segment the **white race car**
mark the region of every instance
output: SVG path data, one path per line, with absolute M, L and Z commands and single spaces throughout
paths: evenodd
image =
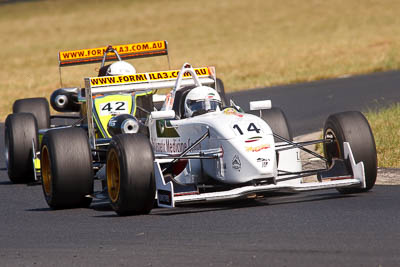
M 74 129 L 52 131 L 52 136 L 44 137 L 45 150 L 42 148 L 42 163 L 47 167 L 41 174 L 50 180 L 52 199 L 64 205 L 77 206 L 85 204 L 79 200 L 100 194 L 92 194 L 88 177 L 93 175 L 93 169 L 97 170 L 96 177 L 105 181 L 104 188 L 115 211 L 120 215 L 145 214 L 150 212 L 156 199 L 159 207 L 174 207 L 180 204 L 210 201 L 218 201 L 264 195 L 272 191 L 302 191 L 335 188 L 344 193 L 355 193 L 369 191 L 375 184 L 377 167 L 375 142 L 367 120 L 360 112 L 345 112 L 331 115 L 325 123 L 323 139 L 304 142 L 294 142 L 285 116 L 281 110 L 271 107 L 270 100 L 250 102 L 250 109 L 260 111 L 260 116 L 246 114 L 232 100 L 228 107 L 223 106 L 217 91 L 209 87 L 216 82 L 215 69 L 211 67 L 194 69 L 185 63 L 180 71 L 169 71 L 162 75 L 142 74 L 145 80 L 137 80 L 131 75 L 117 76 L 113 79 L 86 78 L 85 99 L 89 112 L 94 97 L 99 94 L 173 88 L 167 96 L 161 110 L 150 112 L 145 124 L 148 128 L 148 134 L 118 134 L 108 138 L 96 138 L 92 116 L 88 113 L 88 135 L 72 133 Z M 327 167 L 303 171 L 300 156 L 302 150 L 325 162 Z M 325 157 L 304 147 L 323 142 Z M 68 142 L 68 148 L 57 154 L 57 142 Z M 304 182 L 303 177 L 315 175 L 317 179 L 313 182 Z M 56 164 L 65 161 L 69 164 Z
M 216 91 L 202 85 L 190 66 L 184 65 L 171 96 L 172 100 L 164 105 L 163 111 L 153 113 L 149 121 L 150 139 L 155 155 L 154 168 L 159 206 L 173 207 L 177 204 L 242 198 L 279 190 L 301 191 L 334 188 L 345 193 L 363 192 L 372 188 L 376 179 L 376 151 L 374 139 L 367 121 L 360 112 L 347 112 L 331 115 L 326 122 L 324 132 L 324 139 L 300 143 L 293 142 L 290 130 L 285 115 L 278 109 L 271 109 L 271 101 L 262 101 L 250 102 L 250 110 L 260 110 L 260 117 L 245 113 L 232 102 L 230 107 L 214 107 Z M 326 168 L 303 171 L 300 156 L 300 149 L 326 162 Z M 180 81 L 184 73 L 189 73 L 194 77 L 196 89 L 188 89 L 181 86 Z M 326 158 L 303 147 L 318 142 L 324 143 Z M 195 90 L 209 91 L 202 97 L 195 97 L 194 103 L 189 108 L 188 97 Z M 317 174 L 318 182 L 304 183 L 302 177 Z M 191 114 L 190 108 L 197 109 L 200 105 L 200 113 L 198 109 Z

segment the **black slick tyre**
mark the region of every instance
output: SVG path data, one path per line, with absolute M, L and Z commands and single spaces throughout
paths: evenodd
M 50 128 L 50 115 L 49 104 L 46 98 L 28 98 L 24 99 L 20 99 L 15 101 L 13 105 L 13 113 L 22 113 L 20 112 L 28 113 L 32 113 L 36 119 L 37 120 L 38 128 L 41 129 L 45 129 Z
M 261 112 L 261 117 L 270 127 L 273 133 L 278 135 L 290 141 L 294 140 L 293 139 L 292 132 L 286 117 L 284 113 L 280 108 L 272 107 L 271 109 L 263 110 Z M 283 141 L 275 137 L 275 142 L 281 142 Z
M 29 113 L 20 113 L 16 114 L 11 114 L 7 116 L 5 124 L 5 156 L 9 179 L 14 183 L 26 183 L 34 181 L 33 153 L 34 153 L 32 144 L 37 150 L 38 144 L 38 130 L 37 123 L 34 116 Z
M 142 214 L 148 214 L 153 207 L 155 196 L 155 185 L 153 161 L 154 161 L 154 154 L 149 139 L 145 136 L 141 134 L 121 134 L 113 137 L 109 146 L 107 154 L 107 159 L 106 168 L 108 193 L 112 207 L 118 215 L 122 216 Z
M 42 187 L 46 201 L 50 207 L 54 209 L 67 208 L 88 207 L 93 199 L 87 196 L 93 193 L 93 180 L 92 157 L 88 139 L 86 132 L 80 128 L 68 128 L 66 129 L 50 130 L 44 135 L 41 150 L 41 159 Z
M 324 152 L 325 156 L 328 160 L 328 165 L 331 164 L 333 158 L 338 158 L 343 159 L 343 142 L 349 142 L 356 163 L 361 161 L 364 163 L 364 167 L 366 182 L 366 188 L 339 188 L 338 191 L 342 193 L 358 193 L 370 190 L 375 184 L 377 173 L 377 158 L 376 147 L 372 131 L 367 120 L 362 113 L 355 111 L 349 111 L 347 112 L 337 113 L 329 116 L 324 125 L 324 139 L 331 139 L 333 143 L 324 144 Z

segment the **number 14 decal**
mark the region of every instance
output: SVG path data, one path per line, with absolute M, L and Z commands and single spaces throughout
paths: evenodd
M 250 132 L 255 131 L 256 133 L 260 133 L 261 130 L 258 128 L 257 127 L 254 123 L 250 122 L 247 128 L 247 131 Z M 234 124 L 233 127 L 240 135 L 243 135 L 243 132 L 241 128 L 240 128 L 238 124 Z

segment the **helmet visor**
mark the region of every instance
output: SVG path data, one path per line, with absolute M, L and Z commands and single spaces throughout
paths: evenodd
M 206 111 L 213 110 L 211 111 L 216 111 L 217 109 L 221 109 L 221 104 L 219 101 L 215 100 L 209 100 L 209 107 L 207 104 L 205 100 L 192 100 L 188 102 L 188 106 L 190 110 L 194 113 L 194 112 L 202 110 Z

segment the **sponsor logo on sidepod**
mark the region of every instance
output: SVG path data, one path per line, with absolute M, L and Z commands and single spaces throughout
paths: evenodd
M 254 136 L 256 137 L 251 137 L 246 140 L 245 139 L 245 143 L 248 143 L 255 142 L 261 139 L 263 137 L 259 136 Z
M 224 114 L 227 115 L 234 115 L 239 117 L 243 117 L 243 115 L 241 114 L 233 108 L 228 108 L 224 109 Z
M 248 152 L 258 152 L 262 150 L 270 148 L 270 145 L 268 144 L 262 144 L 264 145 L 254 146 L 249 146 L 245 147 L 247 153 Z
M 259 158 L 258 157 L 257 162 L 261 162 L 262 167 L 261 165 L 262 169 L 263 168 L 267 167 L 270 160 L 268 159 L 263 158 Z
M 232 160 L 232 168 L 235 170 L 240 171 L 241 169 L 241 163 L 240 159 L 238 155 L 235 155 Z

